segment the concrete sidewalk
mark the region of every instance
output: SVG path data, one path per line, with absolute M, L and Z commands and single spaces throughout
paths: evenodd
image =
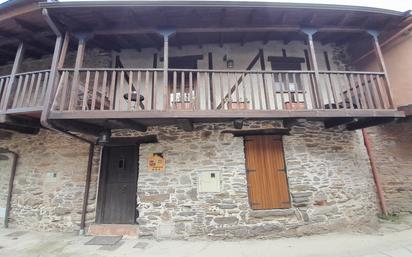
M 112 257 L 133 256 L 198 257 L 239 256 L 264 257 L 268 256 L 291 257 L 311 256 L 324 257 L 412 257 L 412 217 L 408 217 L 404 223 L 397 224 L 385 221 L 379 230 L 370 234 L 350 233 L 338 233 L 297 238 L 289 238 L 269 240 L 216 241 L 162 241 L 135 239 L 123 239 L 113 245 L 100 246 L 96 245 L 85 245 L 92 237 L 77 236 L 72 234 L 54 233 L 26 232 L 20 230 L 6 229 L 0 229 L 0 256 L 15 257 L 35 257 L 42 256 L 77 257 L 108 256 Z

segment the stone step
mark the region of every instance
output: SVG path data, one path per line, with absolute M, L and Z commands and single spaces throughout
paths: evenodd
M 89 226 L 87 235 L 99 236 L 103 235 L 112 236 L 120 236 L 137 237 L 139 233 L 138 225 L 122 224 L 93 224 Z

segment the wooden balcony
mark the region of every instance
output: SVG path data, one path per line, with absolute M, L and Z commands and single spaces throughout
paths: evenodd
M 1 97 L 2 112 L 8 114 L 31 114 L 34 116 L 39 116 L 42 110 L 45 99 L 45 96 L 50 70 L 42 70 L 40 71 L 35 71 L 15 74 L 14 76 L 10 76 L 0 77 Z
M 88 119 L 92 120 L 115 119 L 145 119 L 149 120 L 182 118 L 195 119 L 278 118 L 316 118 L 339 117 L 392 117 L 400 114 L 393 109 L 386 79 L 383 72 L 333 71 L 321 71 L 317 74 L 313 71 L 261 71 L 231 70 L 194 70 L 170 69 L 166 74 L 163 69 L 80 69 L 77 75 L 74 69 L 62 69 L 50 117 L 54 119 Z

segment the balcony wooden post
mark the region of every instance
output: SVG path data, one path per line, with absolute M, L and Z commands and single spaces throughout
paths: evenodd
M 79 88 L 79 84 L 80 70 L 83 66 L 86 43 L 86 42 L 89 37 L 89 34 L 78 34 L 75 36 L 79 39 L 77 51 L 73 75 L 73 79 L 71 87 L 71 91 L 69 105 L 69 110 L 73 110 L 75 107 L 75 103 L 76 105 L 77 98 L 76 94 L 77 94 Z M 84 93 L 87 94 L 87 92 Z
M 310 28 L 306 28 L 302 30 L 308 37 L 308 42 L 310 53 L 311 62 L 313 70 L 315 73 L 315 77 L 314 100 L 314 107 L 317 108 L 321 108 L 322 103 L 321 105 L 319 90 L 320 84 L 320 78 L 318 64 L 316 56 L 315 47 L 314 49 L 313 35 L 319 30 Z
M 43 109 L 41 116 L 40 121 L 43 126 L 47 128 L 51 128 L 48 122 L 48 118 L 50 111 L 51 105 L 53 102 L 55 96 L 54 87 L 56 79 L 58 76 L 58 66 L 59 58 L 61 51 L 63 40 L 61 33 L 55 24 L 52 20 L 47 11 L 47 9 L 43 9 L 42 14 L 49 26 L 53 31 L 57 37 L 56 40 L 50 70 L 49 81 L 48 79 L 46 93 L 44 98 Z
M 70 39 L 70 35 L 67 31 L 65 34 L 63 43 L 59 59 L 58 68 L 59 69 L 63 68 L 67 54 Z
M 23 42 L 20 42 L 20 43 L 17 49 L 15 58 L 10 76 L 9 82 L 6 89 L 6 93 L 4 99 L 5 100 L 3 104 L 2 109 L 4 112 L 8 107 L 9 105 L 12 100 L 12 96 L 15 89 L 13 86 L 15 79 L 16 75 L 19 71 L 24 55 L 25 47 Z
M 391 89 L 390 81 L 388 75 L 388 74 L 384 60 L 380 45 L 378 40 L 379 32 L 377 31 L 371 30 L 366 31 L 372 36 L 373 40 L 374 49 L 380 69 L 384 74 L 386 83 L 385 82 L 385 87 L 386 93 L 388 98 L 389 108 L 394 108 L 394 106 L 392 96 L 393 95 Z
M 174 32 L 175 34 L 175 29 L 172 29 L 169 28 L 165 29 L 161 29 L 158 31 L 163 37 L 164 41 L 164 45 L 163 49 L 164 53 L 163 60 L 164 60 L 163 69 L 163 80 L 164 94 L 163 93 L 164 100 L 163 98 L 164 104 L 164 110 L 170 109 L 169 108 L 168 85 L 168 79 L 169 59 L 169 38 Z M 156 95 L 153 96 L 156 97 Z

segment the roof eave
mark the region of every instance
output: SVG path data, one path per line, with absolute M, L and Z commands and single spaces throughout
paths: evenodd
M 168 7 L 172 6 L 199 7 L 235 7 L 262 8 L 267 7 L 276 8 L 299 9 L 334 10 L 334 11 L 363 12 L 374 13 L 378 14 L 400 16 L 404 16 L 405 12 L 398 11 L 379 8 L 358 6 L 343 5 L 321 4 L 297 3 L 262 2 L 246 1 L 167 1 L 161 0 L 143 1 L 78 1 L 56 2 L 46 2 L 40 3 L 40 7 L 45 8 L 65 8 L 69 7 L 73 8 L 80 7 L 111 7 L 134 6 L 157 6 L 157 7 L 161 6 Z

